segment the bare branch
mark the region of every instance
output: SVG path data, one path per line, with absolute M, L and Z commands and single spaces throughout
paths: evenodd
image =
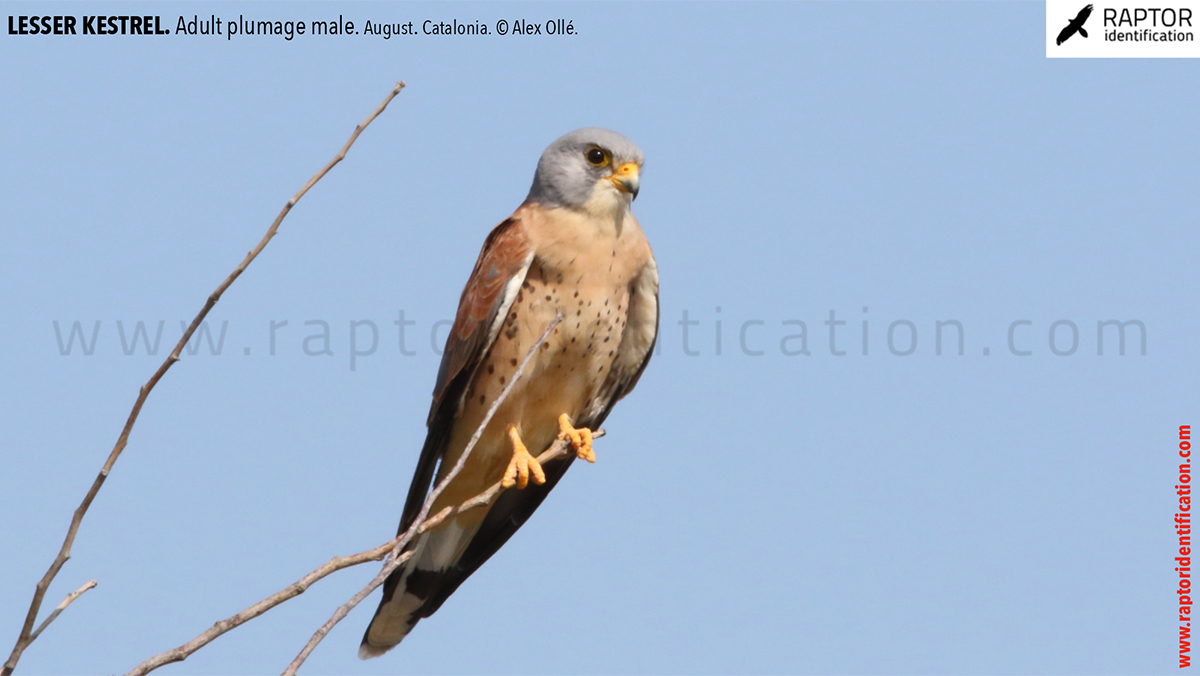
M 426 518 L 436 500 L 449 484 L 461 471 L 485 429 L 500 406 L 508 396 L 517 381 L 521 378 L 526 367 L 557 325 L 562 321 L 563 315 L 560 310 L 548 325 L 539 339 L 531 347 L 507 384 L 490 407 L 449 473 L 431 491 L 413 522 L 396 544 L 388 562 L 369 584 L 336 610 L 329 620 L 318 629 L 284 672 L 282 676 L 294 676 L 299 668 L 329 631 L 359 603 L 378 587 L 401 562 L 398 557 L 401 550 L 415 535 L 437 525 L 449 514 L 450 508 L 445 509 L 430 519 Z
M 257 246 L 248 253 L 242 261 L 208 298 L 170 354 L 151 377 L 139 390 L 138 396 L 115 445 L 82 502 L 75 511 L 66 536 L 59 552 L 47 572 L 35 587 L 35 593 L 16 643 L 8 659 L 0 669 L 0 676 L 10 676 L 23 652 L 36 637 L 33 628 L 46 592 L 61 568 L 70 557 L 72 546 L 83 518 L 127 444 L 130 433 L 150 392 L 173 364 L 179 361 L 182 350 L 207 315 L 224 293 L 258 255 L 275 235 L 281 223 L 300 198 L 341 160 L 363 130 L 380 114 L 405 85 L 400 81 L 371 115 L 356 127 L 350 138 L 335 157 L 306 183 L 285 205 Z
M 351 556 L 334 558 L 281 591 L 216 624 L 192 640 L 174 649 L 154 656 L 135 667 L 125 676 L 138 676 L 146 674 L 166 664 L 181 661 L 223 634 L 261 615 L 276 606 L 303 593 L 315 582 L 339 570 L 371 561 L 382 560 L 392 552 L 399 537 L 380 546 Z M 409 552 L 399 559 L 401 563 L 408 558 Z
M 96 580 L 90 580 L 78 589 L 67 596 L 43 621 L 31 634 L 30 638 L 30 642 L 36 639 L 48 625 L 52 623 L 61 613 L 64 609 L 76 600 L 80 596 L 91 589 L 97 586 Z
M 389 575 L 409 558 L 413 552 L 410 550 L 395 558 L 389 558 L 376 576 L 372 579 L 370 583 L 358 592 L 348 601 L 337 609 L 331 618 L 316 631 L 313 636 L 283 673 L 294 676 L 296 671 L 330 630 L 356 606 L 386 580 Z

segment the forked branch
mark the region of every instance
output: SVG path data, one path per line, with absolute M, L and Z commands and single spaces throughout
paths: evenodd
M 522 376 L 525 368 L 563 318 L 561 310 L 548 325 L 538 340 L 532 345 L 515 372 L 488 410 L 452 468 L 429 494 L 409 528 L 401 537 L 383 568 L 371 582 L 335 611 L 329 620 L 317 630 L 297 656 L 282 674 L 286 676 L 295 676 L 298 669 L 328 632 L 358 604 L 385 580 L 389 574 L 401 564 L 400 553 L 412 538 L 442 522 L 455 508 L 447 507 L 430 519 L 429 513 L 436 500 L 450 483 L 462 470 L 484 431 L 500 406 L 509 395 L 515 384 Z
M 55 616 L 50 617 L 35 631 L 34 626 L 46 592 L 62 567 L 70 557 L 72 546 L 83 518 L 127 444 L 132 429 L 149 394 L 173 364 L 179 361 L 183 348 L 222 295 L 256 258 L 275 235 L 281 223 L 298 201 L 342 159 L 361 133 L 387 106 L 405 86 L 403 82 L 399 82 L 370 116 L 356 127 L 350 138 L 335 157 L 306 183 L 285 205 L 260 241 L 208 298 L 170 354 L 141 388 L 117 441 L 100 471 L 81 503 L 74 513 L 64 541 L 52 564 L 35 588 L 35 592 L 20 633 L 11 654 L 0 669 L 0 676 L 9 676 L 15 668 L 24 650 L 36 639 L 40 632 Z M 62 612 L 65 604 L 55 611 Z
M 385 564 L 371 582 L 335 611 L 330 619 L 317 630 L 283 674 L 293 675 L 332 628 L 411 556 L 411 551 L 404 551 L 405 547 L 414 537 L 440 524 L 450 515 L 488 504 L 503 490 L 500 480 L 483 492 L 459 505 L 446 508 L 429 517 L 432 506 L 447 486 L 461 471 L 483 432 L 499 407 L 509 395 L 515 382 L 520 379 L 528 363 L 562 319 L 561 312 L 548 325 L 541 337 L 530 349 L 511 380 L 493 403 L 450 472 L 430 492 L 416 518 L 405 532 L 381 546 L 352 556 L 335 558 L 279 592 L 220 622 L 185 644 L 150 658 L 131 670 L 126 676 L 142 676 L 166 664 L 182 661 L 221 635 L 306 591 L 313 583 L 341 569 L 386 558 Z M 538 457 L 539 462 L 547 462 L 568 452 L 569 442 L 557 441 Z M 596 430 L 594 437 L 604 436 L 603 430 Z

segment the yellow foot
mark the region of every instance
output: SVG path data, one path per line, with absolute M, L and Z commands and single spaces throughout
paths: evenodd
M 526 487 L 531 476 L 536 484 L 544 484 L 546 480 L 544 472 L 539 462 L 528 451 L 514 426 L 509 426 L 509 436 L 513 444 L 513 455 L 503 477 L 501 484 L 503 488 L 510 488 L 515 484 L 519 490 Z
M 559 418 L 560 431 L 558 438 L 562 440 L 569 440 L 578 457 L 591 463 L 595 463 L 595 455 L 593 449 L 593 432 L 587 428 L 574 428 L 568 416 L 564 413 Z

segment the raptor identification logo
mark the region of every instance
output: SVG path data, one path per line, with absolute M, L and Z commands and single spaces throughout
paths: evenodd
M 1089 2 L 1085 0 L 1046 0 L 1046 58 L 1200 58 L 1200 0 L 1121 0 Z

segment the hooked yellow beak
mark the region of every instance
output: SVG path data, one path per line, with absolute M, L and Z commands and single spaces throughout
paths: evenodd
M 610 179 L 619 190 L 629 193 L 635 200 L 638 194 L 640 185 L 638 165 L 631 162 L 622 165 L 616 169 Z

